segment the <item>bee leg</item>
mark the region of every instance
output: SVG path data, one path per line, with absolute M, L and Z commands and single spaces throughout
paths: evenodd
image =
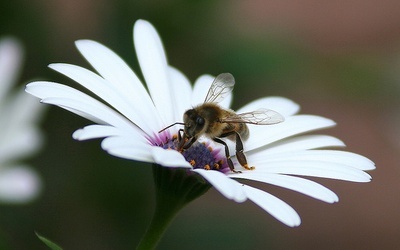
M 238 171 L 234 169 L 234 165 L 230 157 L 229 149 L 226 143 L 222 140 L 218 138 L 213 138 L 214 141 L 219 143 L 223 145 L 224 145 L 225 149 L 225 153 L 228 165 L 231 171 L 235 172 L 236 173 L 241 173 L 241 171 Z
M 187 142 L 183 145 L 183 149 L 187 149 L 191 147 L 193 143 L 197 141 L 197 137 L 193 137 L 189 138 Z
M 248 170 L 252 170 L 256 168 L 253 167 L 249 167 L 247 161 L 246 157 L 243 151 L 243 143 L 241 138 L 239 134 L 235 130 L 236 138 L 236 156 L 239 162 L 244 168 Z
M 178 132 L 178 142 L 181 142 L 182 140 L 182 135 L 181 134 L 184 130 L 183 129 L 179 129 Z
M 197 137 L 193 137 L 189 138 L 184 134 L 183 129 L 180 129 L 178 132 L 178 145 L 177 150 L 180 152 L 189 148 L 197 139 Z M 183 137 L 181 133 L 182 133 L 183 131 Z
M 185 143 L 186 138 L 184 137 L 186 136 L 182 137 L 182 135 L 183 129 L 179 129 L 178 132 L 178 145 L 177 149 L 180 153 L 183 149 L 183 147 Z

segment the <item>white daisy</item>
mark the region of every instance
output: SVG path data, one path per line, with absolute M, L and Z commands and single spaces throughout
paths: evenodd
M 320 149 L 327 147 L 344 147 L 343 142 L 333 137 L 325 135 L 303 135 L 304 133 L 333 126 L 333 121 L 322 117 L 311 115 L 296 115 L 300 107 L 290 100 L 280 97 L 261 98 L 236 111 L 240 113 L 265 108 L 277 111 L 286 118 L 284 123 L 266 126 L 249 125 L 250 137 L 243 145 L 250 165 L 256 166 L 255 170 L 242 170 L 242 173 L 234 173 L 227 168 L 222 147 L 205 138 L 182 153 L 167 148 L 174 148 L 175 137 L 181 127 L 176 125 L 160 133 L 158 131 L 175 122 L 181 122 L 184 111 L 202 103 L 214 78 L 209 75 L 203 75 L 196 80 L 193 87 L 182 73 L 168 64 L 160 38 L 152 25 L 141 19 L 134 24 L 134 43 L 138 59 L 148 91 L 136 75 L 123 60 L 110 50 L 97 42 L 86 40 L 76 41 L 77 48 L 98 73 L 74 65 L 57 63 L 48 66 L 74 80 L 94 94 L 96 98 L 70 87 L 53 82 L 43 81 L 33 82 L 27 85 L 26 92 L 38 97 L 45 103 L 59 106 L 97 123 L 78 130 L 72 136 L 79 141 L 97 138 L 105 138 L 102 142 L 102 148 L 112 155 L 128 159 L 159 164 L 165 169 L 182 168 L 187 170 L 188 175 L 201 176 L 227 198 L 239 202 L 249 199 L 276 218 L 290 227 L 300 225 L 300 218 L 293 208 L 278 198 L 262 190 L 240 183 L 244 179 L 271 184 L 290 189 L 329 203 L 338 202 L 337 195 L 325 187 L 313 181 L 296 176 L 306 176 L 330 178 L 358 182 L 368 182 L 372 178 L 363 171 L 374 169 L 374 164 L 368 159 L 357 154 L 341 151 Z M 219 104 L 228 109 L 231 95 Z M 211 170 L 205 170 L 210 166 L 217 166 Z M 238 163 L 235 169 L 241 169 Z
M 22 49 L 19 43 L 15 39 L 9 38 L 4 38 L 0 40 L 0 202 L 11 203 L 21 203 L 30 201 L 35 198 L 39 194 L 41 183 L 39 176 L 32 168 L 23 164 L 16 162 L 20 159 L 31 155 L 37 151 L 41 145 L 41 135 L 37 127 L 37 121 L 43 107 L 37 104 L 35 99 L 28 95 L 21 89 L 14 93 L 9 92 L 16 82 L 20 70 L 22 55 Z

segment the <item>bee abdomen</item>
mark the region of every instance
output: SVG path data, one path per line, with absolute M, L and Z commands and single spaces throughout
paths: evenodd
M 238 131 L 237 131 L 243 140 L 247 140 L 249 137 L 249 130 L 246 124 L 244 123 L 238 123 L 239 127 Z

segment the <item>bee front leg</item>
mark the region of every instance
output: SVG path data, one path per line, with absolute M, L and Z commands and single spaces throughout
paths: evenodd
M 190 138 L 189 138 L 187 142 L 183 145 L 183 148 L 184 150 L 190 148 L 193 144 L 193 143 L 197 141 L 197 137 L 192 137 Z
M 193 143 L 197 140 L 197 137 L 192 137 L 188 138 L 184 132 L 183 128 L 178 131 L 178 145 L 177 149 L 180 153 L 181 152 L 191 147 Z M 181 133 L 183 133 L 183 137 L 182 135 Z
M 238 171 L 234 169 L 234 165 L 230 157 L 229 149 L 226 143 L 222 140 L 218 138 L 213 138 L 214 141 L 219 143 L 223 145 L 224 145 L 225 149 L 225 153 L 228 165 L 231 171 L 235 172 L 236 173 L 241 173 L 241 171 Z
M 179 152 L 183 151 L 183 147 L 186 141 L 186 137 L 184 135 L 183 138 L 181 133 L 184 133 L 184 130 L 183 129 L 179 129 L 178 132 L 178 145 L 177 149 Z
M 236 138 L 236 156 L 239 162 L 244 168 L 248 170 L 252 170 L 256 168 L 254 167 L 249 167 L 247 161 L 246 157 L 243 151 L 243 143 L 241 138 L 239 134 L 235 130 Z

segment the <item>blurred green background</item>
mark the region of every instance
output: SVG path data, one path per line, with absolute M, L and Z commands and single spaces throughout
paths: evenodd
M 106 45 L 122 57 L 140 75 L 132 43 L 132 27 L 136 19 L 146 19 L 154 25 L 162 37 L 170 64 L 181 70 L 192 82 L 200 75 L 206 73 L 216 75 L 222 72 L 230 72 L 237 78 L 233 106 L 234 110 L 258 97 L 276 95 L 288 97 L 301 105 L 302 112 L 325 116 L 339 123 L 334 129 L 318 132 L 339 137 L 348 145 L 347 150 L 367 156 L 377 164 L 372 183 L 360 184 L 320 179 L 316 180 L 339 194 L 340 202 L 332 205 L 323 203 L 293 192 L 267 185 L 257 185 L 284 200 L 298 210 L 303 224 L 297 228 L 288 228 L 250 202 L 235 204 L 213 190 L 187 206 L 174 221 L 160 243 L 159 249 L 390 249 L 400 247 L 400 183 L 399 158 L 400 111 L 399 107 L 400 88 L 400 2 L 395 0 L 369 1 L 355 0 L 330 2 L 308 1 L 191 1 L 177 0 L 173 1 L 81 0 L 64 1 L 58 0 L 4 1 L 0 2 L 0 36 L 13 35 L 21 40 L 25 48 L 25 61 L 20 81 L 21 86 L 32 80 L 49 80 L 76 86 L 73 82 L 47 68 L 48 63 L 65 62 L 89 67 L 74 47 L 74 40 L 91 39 Z M 55 241 L 66 249 L 130 249 L 136 246 L 151 218 L 154 206 L 151 165 L 115 158 L 100 149 L 100 141 L 78 142 L 71 138 L 72 131 L 91 123 L 59 108 L 50 107 L 40 126 L 47 136 L 45 146 L 38 155 L 26 160 L 36 168 L 44 180 L 44 191 L 37 201 L 22 206 L 0 205 L 0 249 L 47 249 L 35 236 L 34 230 Z

